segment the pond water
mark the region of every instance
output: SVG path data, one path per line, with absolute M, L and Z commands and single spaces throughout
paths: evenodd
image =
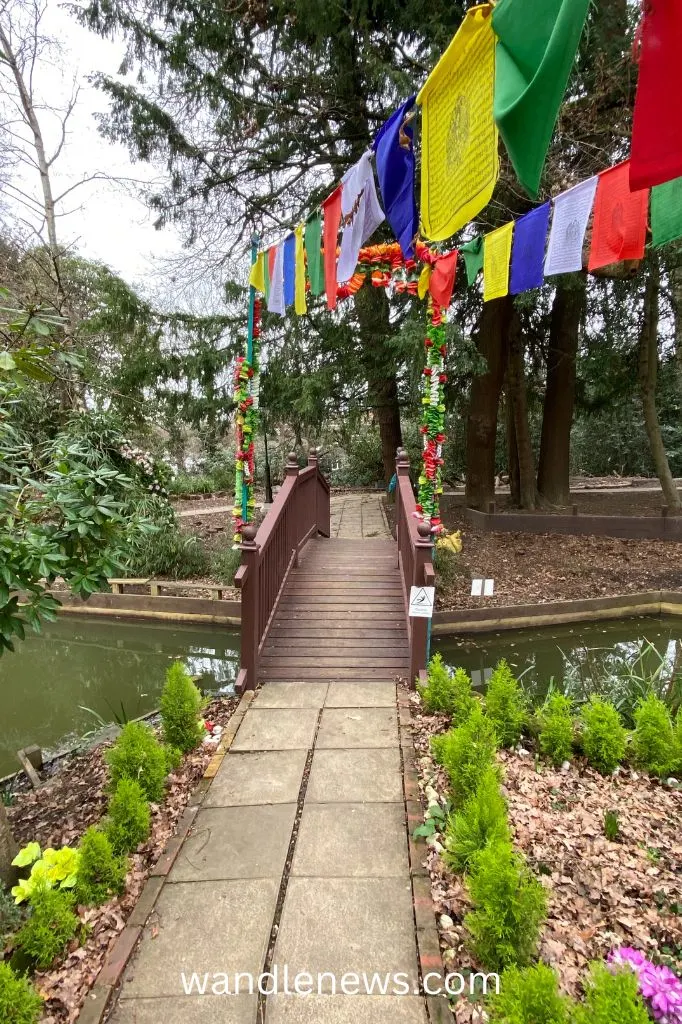
M 536 699 L 541 699 L 552 684 L 564 689 L 579 700 L 594 689 L 616 700 L 625 682 L 644 685 L 646 680 L 653 678 L 664 688 L 674 679 L 682 677 L 682 619 L 676 618 L 641 617 L 609 622 L 543 628 L 539 630 L 516 630 L 434 640 L 434 651 L 439 651 L 450 668 L 462 667 L 470 673 L 475 687 L 484 686 L 498 661 L 504 657 Z
M 173 658 L 182 658 L 193 675 L 200 677 L 200 688 L 211 692 L 232 694 L 238 669 L 239 635 L 218 626 L 202 627 L 69 617 L 64 616 L 44 627 L 41 636 L 29 632 L 24 643 L 17 643 L 15 654 L 5 653 L 0 659 L 0 778 L 18 768 L 15 751 L 35 742 L 49 755 L 73 745 L 79 737 L 121 717 L 135 718 L 157 708 L 167 666 Z

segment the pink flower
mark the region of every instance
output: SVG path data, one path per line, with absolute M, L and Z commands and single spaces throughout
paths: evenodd
M 626 967 L 631 969 L 637 974 L 639 990 L 655 1020 L 661 1024 L 682 1024 L 682 983 L 668 967 L 654 964 L 639 951 L 629 947 L 622 947 L 611 952 L 607 958 L 610 966 L 617 967 Z

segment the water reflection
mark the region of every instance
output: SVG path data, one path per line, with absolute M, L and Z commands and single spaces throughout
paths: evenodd
M 197 627 L 65 617 L 46 627 L 42 635 L 27 635 L 26 642 L 17 645 L 17 652 L 0 657 L 0 777 L 18 767 L 14 755 L 17 749 L 35 742 L 49 753 L 62 748 L 97 726 L 97 716 L 109 723 L 120 717 L 134 718 L 156 708 L 169 661 L 181 657 L 204 690 L 226 694 L 232 692 L 238 669 L 239 636 L 218 626 Z

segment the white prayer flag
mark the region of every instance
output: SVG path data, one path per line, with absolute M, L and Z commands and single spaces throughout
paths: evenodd
M 594 176 L 556 197 L 553 204 L 554 208 L 544 272 L 548 276 L 582 270 L 583 265 L 582 254 L 583 243 L 596 192 L 598 177 Z
M 372 151 L 367 151 L 354 166 L 350 168 L 342 178 L 341 210 L 342 218 L 342 238 L 337 270 L 337 282 L 344 283 L 351 278 L 356 269 L 360 248 L 382 222 L 385 217 L 378 200 L 370 157 Z
M 285 315 L 284 290 L 283 253 L 283 242 L 280 242 L 276 250 L 272 276 L 268 301 L 268 311 L 283 316 Z

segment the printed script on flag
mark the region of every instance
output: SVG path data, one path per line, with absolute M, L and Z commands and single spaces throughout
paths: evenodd
M 460 229 L 486 206 L 492 195 L 499 172 L 498 135 L 493 115 L 495 71 L 495 36 L 492 28 L 491 5 L 485 4 L 469 10 L 459 30 L 417 97 L 417 101 L 422 107 L 421 219 L 423 235 L 432 240 L 444 240 Z
M 594 200 L 598 178 L 594 176 L 558 196 L 554 201 L 554 209 L 547 254 L 545 262 L 545 276 L 580 271 L 583 265 L 582 252 L 585 235 Z

